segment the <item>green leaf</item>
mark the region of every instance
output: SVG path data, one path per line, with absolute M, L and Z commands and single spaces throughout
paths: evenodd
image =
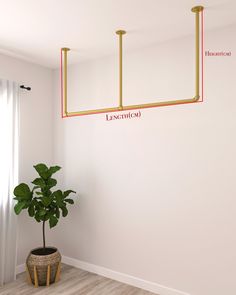
M 36 210 L 36 209 L 38 206 L 38 202 L 36 198 L 35 198 L 31 201 L 31 205 L 35 207 L 35 212 Z
M 25 205 L 24 205 L 23 209 L 27 209 L 30 205 L 31 202 L 29 201 L 25 201 Z
M 55 213 L 51 212 L 47 212 L 44 218 L 45 222 L 46 221 Z
M 34 166 L 34 167 L 40 176 L 45 180 L 49 179 L 51 176 L 59 170 L 62 168 L 58 166 L 53 166 L 49 168 L 45 165 L 46 164 L 41 163 Z
M 38 211 L 39 206 L 40 208 L 38 200 L 35 198 L 32 200 L 32 204 L 35 206 L 35 210 L 37 208 Z
M 38 211 L 35 215 L 35 220 L 38 222 L 42 221 L 41 220 L 39 214 L 38 216 Z
M 42 209 L 44 208 L 44 206 L 41 200 L 41 199 L 40 197 L 37 204 L 37 208 Z
M 20 197 L 16 197 L 12 199 L 19 201 L 23 201 L 24 200 Z
M 61 190 L 59 190 L 55 191 L 53 194 L 52 193 L 53 197 L 55 197 L 56 201 L 56 203 L 59 207 L 64 206 L 63 199 L 63 194 Z
M 19 215 L 22 210 L 24 207 L 26 203 L 25 201 L 20 201 L 14 206 L 14 210 L 17 215 Z
M 70 193 L 76 193 L 76 192 L 72 190 L 68 190 L 63 193 L 63 195 L 65 199 Z
M 45 197 L 41 197 L 43 198 L 41 199 L 44 206 L 47 207 L 51 204 L 52 200 L 52 198 L 44 196 Z
M 46 180 L 47 179 L 51 176 L 50 175 L 48 172 L 48 168 L 45 164 L 41 163 L 38 164 L 34 166 L 35 169 L 42 178 Z
M 61 200 L 57 200 L 56 203 L 58 207 L 62 208 L 64 205 L 63 201 Z
M 51 216 L 49 220 L 49 222 L 50 228 L 54 227 L 54 225 L 55 227 L 58 222 L 58 220 L 55 216 Z
M 44 179 L 40 178 L 36 178 L 33 182 L 32 180 L 32 183 L 41 188 L 44 188 L 46 184 L 45 183 Z
M 44 209 L 40 209 L 38 214 L 41 218 L 43 216 L 48 212 Z
M 74 200 L 70 199 L 65 199 L 64 201 L 70 204 L 74 204 Z
M 34 205 L 32 204 L 31 204 L 28 209 L 28 213 L 30 217 L 33 217 L 35 213 Z
M 32 196 L 32 194 L 28 185 L 24 183 L 22 183 L 17 186 L 16 186 L 14 190 L 14 194 L 15 196 L 24 200 L 30 200 Z
M 56 216 L 59 220 L 60 216 L 60 212 L 58 207 L 56 207 Z
M 50 190 L 47 188 L 46 187 L 43 191 L 42 195 L 47 197 L 51 197 L 52 193 L 51 190 Z
M 59 166 L 53 166 L 49 168 L 49 171 L 50 177 L 55 173 L 61 169 L 61 167 Z
M 56 186 L 57 182 L 56 179 L 50 178 L 49 178 L 47 182 L 47 186 L 48 188 L 52 188 L 52 187 Z
M 66 207 L 67 206 L 62 206 L 64 207 L 61 207 L 62 212 L 62 216 L 65 217 L 68 215 L 68 211 Z
M 58 191 L 53 192 L 53 196 L 57 197 L 55 198 L 63 199 L 63 194 L 61 190 L 56 190 Z
M 32 194 L 34 191 L 35 190 L 37 189 L 41 187 L 38 186 L 34 186 L 32 190 Z M 37 192 L 36 191 L 36 193 L 37 193 Z

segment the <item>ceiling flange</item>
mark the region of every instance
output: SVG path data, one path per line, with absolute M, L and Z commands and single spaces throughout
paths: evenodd
M 65 47 L 60 49 L 63 51 L 70 51 L 70 48 Z
M 204 10 L 204 7 L 202 6 L 196 6 L 192 8 L 191 11 L 195 13 L 200 12 Z
M 127 32 L 123 30 L 120 30 L 116 31 L 116 34 L 121 35 L 127 34 L 125 33 Z

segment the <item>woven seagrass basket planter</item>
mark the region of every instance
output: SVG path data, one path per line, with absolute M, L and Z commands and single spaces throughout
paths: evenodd
M 42 248 L 37 248 L 32 250 L 29 254 L 27 258 L 26 263 L 28 275 L 29 282 L 34 284 L 35 287 L 48 285 L 48 286 L 58 280 L 60 273 L 61 255 L 57 249 L 53 247 L 47 247 L 45 253 Z

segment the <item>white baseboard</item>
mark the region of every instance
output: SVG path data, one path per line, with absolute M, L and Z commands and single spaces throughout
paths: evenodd
M 72 258 L 64 256 L 62 256 L 62 262 L 69 265 L 100 275 L 108 278 L 140 288 L 160 295 L 191 295 L 184 292 L 171 288 L 152 282 L 148 281 L 126 274 L 114 271 L 113 270 L 96 265 L 85 262 Z
M 25 263 L 17 266 L 16 267 L 16 275 L 21 273 L 25 271 L 26 270 L 25 265 Z

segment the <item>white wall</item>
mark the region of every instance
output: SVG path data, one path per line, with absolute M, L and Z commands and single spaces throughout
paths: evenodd
M 46 68 L 3 55 L 0 55 L 0 78 L 17 81 L 33 88 L 30 92 L 22 90 L 20 92 L 20 177 L 20 181 L 30 183 L 36 176 L 33 170 L 33 165 L 39 162 L 44 162 L 50 164 L 52 160 L 52 71 Z M 26 263 L 24 262 L 30 250 L 41 245 L 42 241 L 41 226 L 35 221 L 30 219 L 27 215 L 28 213 L 24 212 L 18 217 L 19 221 L 18 244 L 18 264 Z
M 206 33 L 205 48 L 214 51 L 223 50 L 232 51 L 232 57 L 206 58 L 205 63 L 205 103 L 142 110 L 142 116 L 138 119 L 113 121 L 107 122 L 104 114 L 71 118 L 62 120 L 60 114 L 59 73 L 55 71 L 54 116 L 54 161 L 63 167 L 63 176 L 61 180 L 65 188 L 75 189 L 79 196 L 79 205 L 71 208 L 68 218 L 62 220 L 53 233 L 53 239 L 64 255 L 113 270 L 184 291 L 192 295 L 235 295 L 236 235 L 235 209 L 236 203 L 235 173 L 236 161 L 235 153 L 236 147 L 235 92 L 236 61 L 234 56 L 236 47 L 235 40 L 236 27 L 232 26 L 218 31 Z M 124 69 L 125 103 L 154 101 L 158 98 L 187 98 L 194 95 L 194 51 L 193 38 L 187 38 L 125 54 Z M 117 100 L 117 61 L 111 57 L 100 60 L 71 67 L 69 74 L 70 88 L 70 109 L 74 110 L 79 107 L 79 102 L 85 108 L 86 102 L 90 106 L 113 104 L 113 99 Z

